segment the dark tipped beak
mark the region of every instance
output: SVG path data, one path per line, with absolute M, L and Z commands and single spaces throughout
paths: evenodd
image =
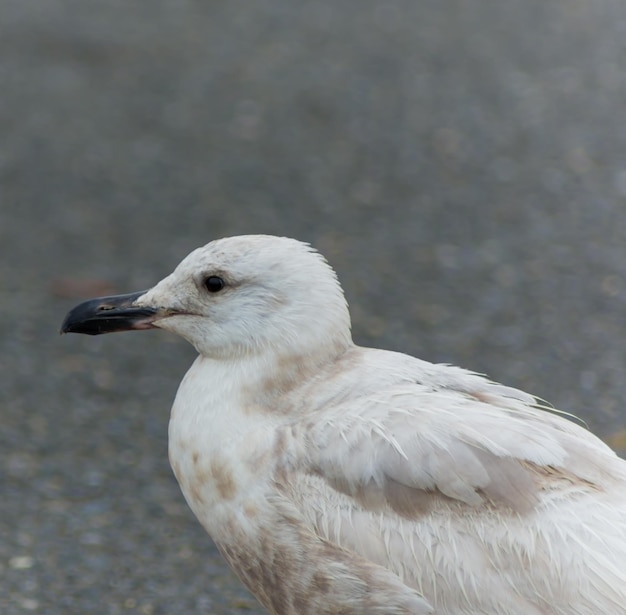
M 149 329 L 154 327 L 152 323 L 161 316 L 159 308 L 134 306 L 134 302 L 147 291 L 135 293 L 90 299 L 74 307 L 66 316 L 61 327 L 61 333 L 73 332 L 94 335 L 120 331 Z

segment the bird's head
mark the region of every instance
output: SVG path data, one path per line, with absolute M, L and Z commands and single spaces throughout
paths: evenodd
M 117 296 L 96 298 L 82 303 L 69 312 L 62 326 L 62 332 L 74 332 L 95 335 L 110 332 L 154 328 L 170 330 L 188 340 L 202 355 L 218 358 L 232 358 L 261 353 L 270 348 L 284 354 L 303 352 L 324 343 L 346 348 L 351 343 L 349 314 L 342 290 L 333 271 L 322 256 L 306 244 L 289 238 L 259 235 L 226 238 L 214 241 L 188 255 L 172 273 L 148 291 Z

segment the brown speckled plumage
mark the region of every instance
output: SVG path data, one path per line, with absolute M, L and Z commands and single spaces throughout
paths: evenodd
M 574 615 L 626 615 L 626 464 L 587 430 L 539 406 L 531 396 L 456 367 L 431 364 L 402 354 L 356 347 L 351 340 L 349 313 L 336 277 L 324 260 L 306 245 L 286 238 L 251 236 L 218 240 L 194 252 L 169 276 L 133 303 L 141 318 L 135 328 L 162 327 L 185 337 L 200 354 L 180 385 L 170 420 L 170 461 L 187 501 L 233 570 L 273 615 Z M 66 330 L 81 330 L 80 318 L 95 304 L 88 303 L 69 314 Z M 224 290 L 208 293 L 202 280 L 215 275 L 224 276 Z M 107 326 L 122 329 L 108 311 Z M 91 319 L 84 332 L 94 332 Z

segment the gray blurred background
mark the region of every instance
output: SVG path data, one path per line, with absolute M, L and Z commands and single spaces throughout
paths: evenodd
M 626 292 L 626 4 L 621 0 L 304 0 L 211 1 L 203 0 L 4 0 L 0 1 L 0 612 L 4 614 L 226 614 L 263 612 L 228 571 L 184 502 L 168 466 L 166 437 L 169 408 L 179 382 L 195 352 L 165 332 L 96 337 L 58 336 L 60 321 L 70 307 L 86 296 L 145 289 L 169 272 L 188 251 L 217 237 L 245 233 L 285 234 L 314 243 L 338 270 L 352 308 L 355 339 L 360 343 L 405 351 L 431 361 L 457 363 L 534 393 L 579 416 L 616 448 L 626 448 L 624 321 Z

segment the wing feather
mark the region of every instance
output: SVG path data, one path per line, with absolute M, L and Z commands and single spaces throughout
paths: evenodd
M 296 427 L 305 443 L 305 455 L 311 472 L 323 477 L 336 489 L 377 508 L 387 505 L 407 516 L 413 506 L 416 514 L 422 514 L 429 496 L 473 506 L 504 505 L 517 512 L 525 512 L 537 505 L 541 493 L 557 487 L 588 489 L 601 486 L 607 479 L 607 468 L 613 465 L 623 478 L 623 468 L 612 451 L 582 427 L 534 406 L 535 399 L 523 392 L 491 382 L 480 376 L 455 367 L 429 364 L 407 356 L 387 353 L 395 377 L 389 377 L 390 370 L 380 370 L 381 351 L 371 351 L 376 357 L 355 370 L 353 363 L 347 377 L 365 387 L 359 392 L 347 382 L 340 382 L 342 389 L 352 392 L 332 405 L 308 409 L 306 422 Z
M 534 406 L 533 397 L 458 368 L 433 365 L 395 353 L 365 350 L 359 358 L 352 357 L 344 372 L 338 364 L 331 388 L 314 381 L 314 390 L 301 392 L 302 418 L 291 423 L 278 438 L 287 453 L 279 489 L 300 513 L 305 524 L 321 537 L 392 571 L 432 603 L 436 613 L 508 613 L 512 615 L 538 615 L 555 610 L 568 613 L 572 604 L 580 605 L 579 613 L 620 612 L 615 607 L 624 603 L 626 536 L 626 464 L 598 439 L 580 426 Z

